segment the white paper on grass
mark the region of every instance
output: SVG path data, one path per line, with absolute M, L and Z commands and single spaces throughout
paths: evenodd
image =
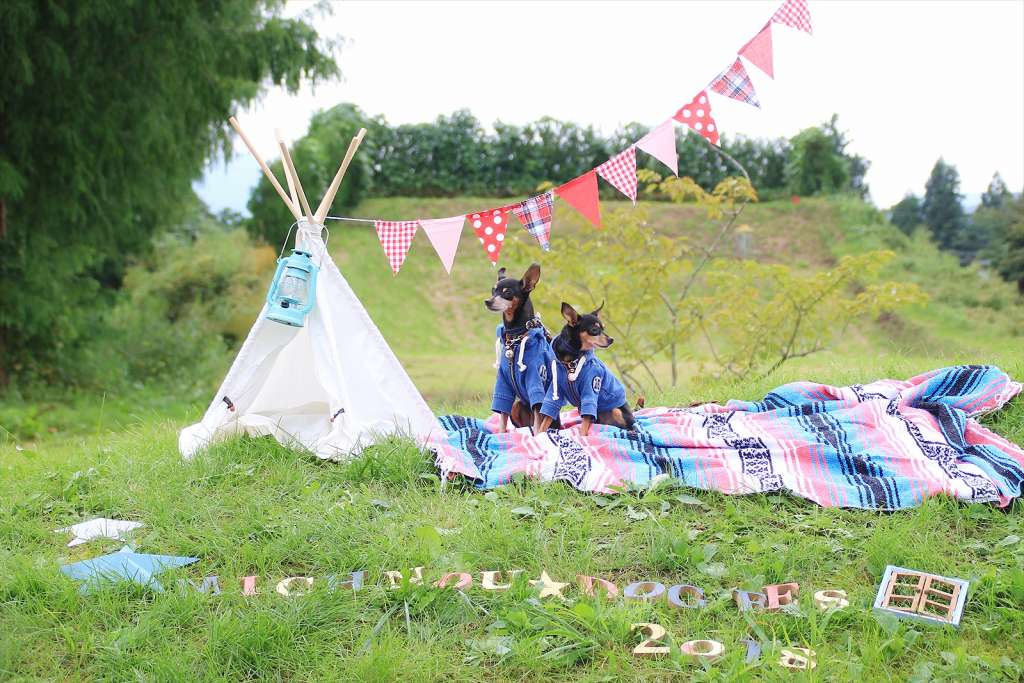
M 124 535 L 128 532 L 142 526 L 142 522 L 118 520 L 105 518 L 96 518 L 67 527 L 55 530 L 56 533 L 73 533 L 75 537 L 68 543 L 68 547 L 73 547 L 87 542 L 95 538 L 103 537 L 118 540 L 124 540 Z
M 260 314 L 201 422 L 181 430 L 178 450 L 187 459 L 209 444 L 235 435 L 270 436 L 288 446 L 305 449 L 325 459 L 341 459 L 353 455 L 380 437 L 401 434 L 423 439 L 440 427 L 435 417 L 328 253 L 318 230 L 300 221 L 297 242 L 320 264 L 315 305 L 301 329 L 266 320 L 264 309 Z

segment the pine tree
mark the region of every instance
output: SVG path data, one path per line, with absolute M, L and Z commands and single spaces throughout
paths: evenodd
M 947 164 L 941 157 L 933 167 L 930 177 L 926 184 L 926 191 L 922 207 L 924 221 L 928 226 L 938 246 L 945 250 L 956 250 L 962 246 L 965 235 L 965 219 L 959 189 L 959 175 L 955 167 Z
M 981 198 L 982 206 L 986 208 L 1000 208 L 1007 200 L 1012 198 L 1012 196 L 998 171 L 994 173 L 985 193 L 983 193 Z
M 305 20 L 282 18 L 279 0 L 227 0 L 209 3 L 178 0 L 104 2 L 7 0 L 0 4 L 0 200 L 0 291 L 5 295 L 0 311 L 0 385 L 12 369 L 46 373 L 86 330 L 101 318 L 112 288 L 118 287 L 128 258 L 148 248 L 153 234 L 174 221 L 192 192 L 191 187 L 212 152 L 228 146 L 226 119 L 272 82 L 296 90 L 303 78 L 318 79 L 338 72 L 329 49 Z
M 902 200 L 892 207 L 891 211 L 890 222 L 895 225 L 903 232 L 909 235 L 913 232 L 916 227 L 924 223 L 924 218 L 919 198 L 909 192 Z

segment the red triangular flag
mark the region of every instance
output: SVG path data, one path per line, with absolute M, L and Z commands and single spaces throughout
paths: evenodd
M 809 10 L 805 0 L 786 0 L 779 8 L 773 16 L 771 22 L 780 23 L 808 33 L 813 35 Z
M 488 257 L 494 265 L 498 261 L 500 250 L 504 242 L 510 207 L 501 207 L 466 215 Z
M 700 91 L 689 104 L 683 106 L 672 118 L 696 131 L 714 145 L 718 146 L 719 140 L 719 132 L 716 124 L 711 115 L 711 110 L 706 91 Z
M 595 169 L 600 176 L 626 196 L 635 204 L 637 192 L 636 156 L 635 147 L 630 147 L 616 155 Z
M 751 62 L 770 77 L 774 79 L 773 68 L 773 51 L 772 44 L 771 21 L 764 28 L 745 45 L 741 49 L 738 54 Z
M 760 104 L 758 100 L 751 80 L 741 61 L 738 57 L 730 67 L 718 75 L 709 85 L 714 92 L 739 101 L 747 103 L 760 109 Z
M 573 207 L 598 228 L 602 228 L 596 172 L 592 170 L 556 188 L 555 193 Z

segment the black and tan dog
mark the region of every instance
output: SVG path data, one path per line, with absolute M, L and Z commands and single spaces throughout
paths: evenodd
M 559 415 L 561 407 L 567 403 L 579 409 L 582 420 L 581 435 L 587 436 L 593 423 L 611 425 L 626 429 L 633 429 L 636 420 L 626 400 L 625 388 L 606 365 L 595 356 L 594 350 L 610 347 L 615 340 L 607 335 L 599 315 L 604 303 L 591 313 L 580 315 L 570 304 L 562 302 L 561 311 L 566 323 L 559 335 L 552 340 L 552 348 L 556 359 L 552 363 L 551 384 L 541 410 L 543 416 L 539 430 L 546 430 Z M 639 398 L 638 407 L 643 407 L 643 398 Z
M 548 373 L 553 356 L 546 331 L 535 313 L 530 297 L 540 279 L 540 265 L 535 263 L 530 265 L 521 279 L 507 277 L 505 268 L 500 269 L 490 297 L 483 302 L 489 311 L 501 313 L 502 319 L 496 330 L 496 362 L 497 374 L 491 409 L 501 415 L 500 431 L 506 431 L 510 419 L 514 427 L 532 427 L 536 433 L 541 421 L 540 407 L 544 400 L 550 380 Z

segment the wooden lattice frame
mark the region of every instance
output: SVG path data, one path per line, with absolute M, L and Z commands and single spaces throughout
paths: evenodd
M 874 607 L 898 616 L 926 621 L 958 625 L 966 598 L 968 583 L 961 579 L 951 578 L 892 566 L 888 566 L 881 582 Z

